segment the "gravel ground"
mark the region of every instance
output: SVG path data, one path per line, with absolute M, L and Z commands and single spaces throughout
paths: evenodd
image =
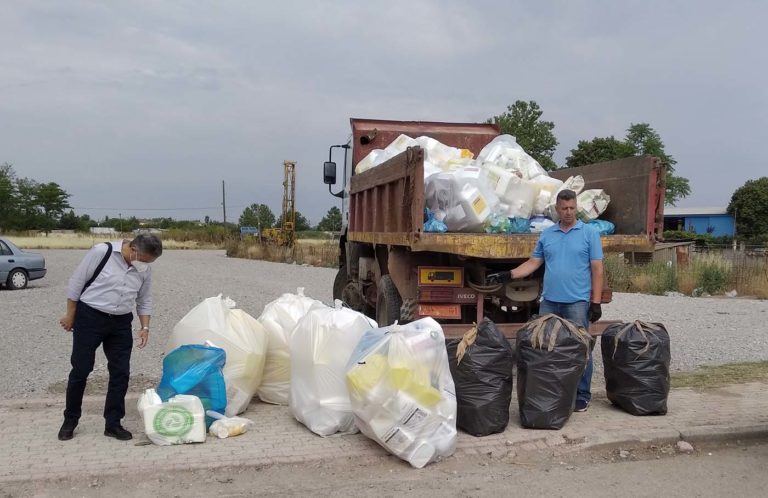
M 329 303 L 335 270 L 229 258 L 221 251 L 177 251 L 166 251 L 153 267 L 153 289 L 155 308 L 149 345 L 143 350 L 133 350 L 131 391 L 155 385 L 161 374 L 165 344 L 174 324 L 203 299 L 221 293 L 234 299 L 242 309 L 257 318 L 267 303 L 286 292 L 295 292 L 297 287 L 305 287 L 305 294 Z M 42 252 L 46 258 L 48 273 L 44 279 L 32 282 L 27 289 L 20 291 L 0 290 L 0 328 L 4 337 L 2 344 L 2 379 L 0 395 L 6 398 L 36 397 L 52 393 L 63 393 L 70 365 L 71 335 L 60 328 L 58 322 L 65 309 L 65 289 L 70 274 L 86 252 L 82 250 L 47 250 Z M 673 370 L 688 370 L 700 365 L 768 359 L 768 302 L 748 299 L 669 297 L 614 293 L 614 302 L 604 307 L 604 319 L 659 321 L 666 325 L 672 337 Z M 107 375 L 106 360 L 99 349 L 88 392 L 103 392 Z M 601 376 L 599 345 L 596 349 L 596 384 Z

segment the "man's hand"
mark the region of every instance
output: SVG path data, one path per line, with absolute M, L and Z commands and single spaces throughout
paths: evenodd
M 602 315 L 601 304 L 592 302 L 589 307 L 588 316 L 589 322 L 593 323 L 599 320 Z
M 503 272 L 493 273 L 486 276 L 486 282 L 485 280 L 486 285 L 495 284 L 501 284 L 506 283 L 512 281 L 512 276 L 510 271 L 505 271 Z
M 75 318 L 75 316 L 68 313 L 69 314 L 66 314 L 61 318 L 59 322 L 62 328 L 66 331 L 71 331 L 73 327 Z
M 149 331 L 148 329 L 142 329 L 138 332 L 138 336 L 139 340 L 137 347 L 142 350 L 146 345 L 148 343 Z

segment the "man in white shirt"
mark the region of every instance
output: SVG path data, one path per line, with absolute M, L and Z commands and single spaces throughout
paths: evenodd
M 70 440 L 80 419 L 82 400 L 88 376 L 93 369 L 96 351 L 101 344 L 108 362 L 109 381 L 104 410 L 105 436 L 123 440 L 131 440 L 132 434 L 121 426 L 121 420 L 125 415 L 125 395 L 127 391 L 130 372 L 130 358 L 133 346 L 132 324 L 134 308 L 140 320 L 138 348 L 142 348 L 148 343 L 150 318 L 153 311 L 151 292 L 151 264 L 162 254 L 162 243 L 156 235 L 141 234 L 131 241 L 123 240 L 95 245 L 85 256 L 69 281 L 67 292 L 67 311 L 60 321 L 62 328 L 73 333 L 73 345 L 71 359 L 72 368 L 68 380 L 64 420 L 58 435 L 59 440 Z

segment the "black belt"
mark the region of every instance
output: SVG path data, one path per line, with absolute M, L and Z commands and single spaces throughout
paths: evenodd
M 82 305 L 87 307 L 91 310 L 107 318 L 124 318 L 130 316 L 132 316 L 132 313 L 120 314 L 115 314 L 104 312 L 95 308 L 92 307 L 81 301 L 80 302 Z

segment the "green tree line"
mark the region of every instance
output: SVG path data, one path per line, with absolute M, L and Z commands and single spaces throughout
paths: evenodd
M 68 201 L 70 195 L 55 182 L 41 183 L 32 179 L 18 177 L 11 163 L 4 162 L 0 167 L 0 231 L 37 229 L 47 231 L 58 228 L 65 211 L 71 208 Z

